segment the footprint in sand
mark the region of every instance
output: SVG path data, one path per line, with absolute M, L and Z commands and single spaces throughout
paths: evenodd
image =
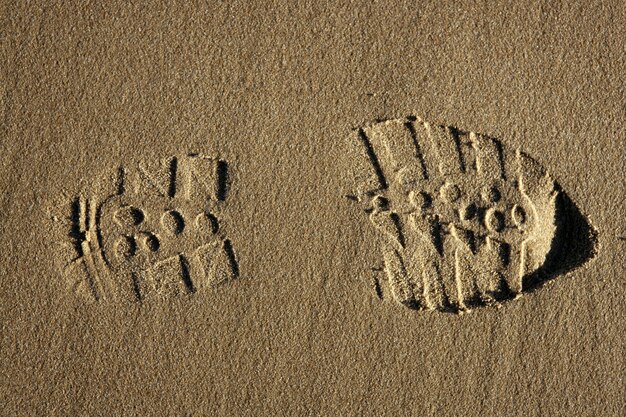
M 393 299 L 410 308 L 457 312 L 467 311 L 478 306 L 498 304 L 537 287 L 542 283 L 578 266 L 594 256 L 595 236 L 591 226 L 541 165 L 521 151 L 507 148 L 498 140 L 484 135 L 430 123 L 415 117 L 379 122 L 357 130 L 350 138 L 359 171 L 350 199 L 361 203 L 372 225 L 380 232 L 385 281 Z M 383 295 L 378 279 L 375 284 L 379 296 Z

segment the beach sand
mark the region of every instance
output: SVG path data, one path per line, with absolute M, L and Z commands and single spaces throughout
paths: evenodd
M 625 10 L 621 2 L 480 2 L 464 5 L 453 2 L 233 2 L 205 5 L 154 1 L 140 4 L 5 3 L 2 15 L 2 129 L 0 133 L 0 301 L 2 321 L 0 405 L 1 415 L 211 415 L 618 416 L 626 414 L 624 378 L 625 176 L 624 160 Z M 444 184 L 459 184 L 469 200 L 485 198 L 489 161 L 508 171 L 502 199 L 504 222 L 486 206 L 478 206 L 476 218 L 488 224 L 470 236 L 468 253 L 449 221 L 443 241 L 418 241 L 420 227 L 404 224 L 399 236 L 389 219 L 409 223 L 444 218 L 443 207 L 456 199 Z M 410 157 L 409 167 L 431 173 L 434 214 L 401 213 L 399 200 L 414 203 L 422 187 L 395 195 L 397 158 Z M 438 128 L 464 148 L 456 175 L 445 171 L 455 156 L 442 150 L 428 158 L 401 151 L 410 123 L 413 129 Z M 516 240 L 503 258 L 479 252 L 503 227 Z M 421 272 L 453 264 L 452 283 Z M 527 245 L 522 279 L 519 262 L 522 237 L 535 239 Z M 418 133 L 421 149 L 436 142 L 435 133 Z M 516 174 L 521 151 L 534 165 Z M 398 130 L 380 133 L 391 122 Z M 519 226 L 529 218 L 534 228 Z

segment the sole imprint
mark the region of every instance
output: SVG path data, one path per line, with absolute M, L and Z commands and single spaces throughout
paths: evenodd
M 151 163 L 141 163 L 133 167 L 120 167 L 111 178 L 95 184 L 94 190 L 81 194 L 59 207 L 65 210 L 52 217 L 64 240 L 61 246 L 65 251 L 61 268 L 75 292 L 92 300 L 116 300 L 141 301 L 147 298 L 160 297 L 165 298 L 183 294 L 192 294 L 234 280 L 240 273 L 233 245 L 224 231 L 222 218 L 230 185 L 227 162 L 220 159 L 190 153 L 182 157 L 174 157 Z
M 430 123 L 415 117 L 380 122 L 357 130 L 350 139 L 357 155 L 357 187 L 348 198 L 361 204 L 372 225 L 380 232 L 387 289 L 397 302 L 410 308 L 460 312 L 510 299 L 580 265 L 594 256 L 595 234 L 589 224 L 540 164 L 521 151 L 504 147 L 500 141 L 484 135 Z M 380 299 L 385 295 L 377 278 L 374 286 Z

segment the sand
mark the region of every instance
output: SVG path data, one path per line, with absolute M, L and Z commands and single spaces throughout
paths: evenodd
M 624 8 L 620 1 L 514 4 L 434 2 L 295 3 L 231 2 L 222 5 L 146 4 L 4 4 L 2 16 L 2 110 L 0 192 L 1 415 L 369 415 L 618 416 L 626 414 L 624 378 L 625 177 L 624 102 Z

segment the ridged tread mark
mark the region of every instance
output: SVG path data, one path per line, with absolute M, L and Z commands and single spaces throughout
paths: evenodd
M 388 187 L 388 183 L 386 178 L 383 172 L 377 157 L 371 144 L 368 138 L 363 129 L 358 129 L 359 137 L 362 143 L 365 147 L 367 155 L 372 165 L 379 183 L 382 190 Z
M 227 162 L 223 160 L 218 160 L 216 169 L 217 183 L 217 191 L 216 195 L 218 200 L 222 202 L 226 200 L 229 186 L 229 171 Z
M 409 120 L 404 124 L 409 131 L 413 142 L 413 146 L 415 147 L 415 156 L 419 162 L 423 177 L 424 180 L 428 180 L 429 178 L 428 170 L 426 164 L 419 141 L 418 140 L 417 133 L 413 124 L 414 120 Z
M 223 248 L 228 258 L 233 277 L 239 277 L 240 272 L 239 268 L 239 264 L 236 256 L 234 250 L 232 243 L 229 239 L 225 239 L 223 244 Z
M 191 276 L 189 263 L 187 259 L 183 254 L 179 254 L 179 258 L 181 275 L 182 280 L 189 294 L 190 293 L 195 293 L 196 289 Z
M 176 188 L 177 182 L 178 160 L 176 157 L 172 157 L 169 163 L 169 181 L 168 192 L 167 194 L 169 198 L 174 198 L 177 190 Z

